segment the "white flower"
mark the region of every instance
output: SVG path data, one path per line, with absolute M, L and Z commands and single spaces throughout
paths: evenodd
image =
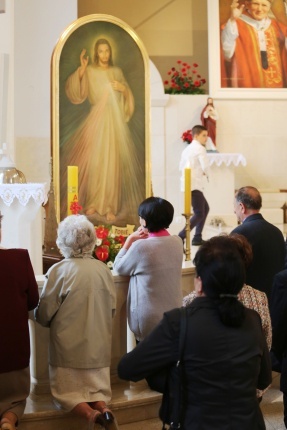
M 113 263 L 114 262 L 110 261 L 106 263 L 108 264 L 107 265 L 110 269 L 113 268 Z
M 96 241 L 96 246 L 100 246 L 102 243 L 102 239 L 97 238 Z
M 115 238 L 115 234 L 111 233 L 109 236 L 112 238 Z

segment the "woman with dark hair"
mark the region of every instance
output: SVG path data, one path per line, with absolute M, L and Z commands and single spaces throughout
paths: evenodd
M 248 308 L 255 310 L 259 313 L 261 320 L 263 332 L 265 336 L 268 348 L 270 351 L 272 340 L 272 331 L 271 320 L 269 310 L 268 300 L 266 294 L 263 292 L 253 288 L 249 285 L 244 284 L 238 295 L 238 299 Z M 252 261 L 253 255 L 252 248 L 245 236 L 236 233 L 232 233 L 230 237 L 235 243 L 242 258 L 246 271 Z M 196 297 L 196 292 L 194 291 L 188 295 L 183 298 L 183 306 L 188 306 Z
M 114 263 L 114 270 L 121 275 L 130 275 L 130 280 L 127 303 L 128 322 L 131 330 L 135 335 L 137 341 L 143 340 L 162 318 L 163 313 L 181 305 L 182 298 L 181 283 L 181 274 L 183 254 L 181 239 L 177 236 L 171 236 L 167 230 L 173 219 L 174 209 L 171 203 L 164 199 L 157 197 L 149 197 L 140 204 L 138 211 L 140 219 L 140 227 L 128 237 L 123 247 L 118 254 Z
M 0 339 L 1 343 L 0 366 L 0 430 L 15 430 L 24 412 L 26 401 L 30 391 L 30 372 L 29 368 L 30 354 L 30 345 L 28 319 L 28 312 L 36 307 L 39 299 L 38 288 L 28 251 L 25 249 L 5 249 L 0 246 L 0 271 L 1 275 L 0 288 L 1 303 L 0 322 Z M 0 242 L 1 240 L 1 222 L 3 217 L 0 212 Z
M 197 297 L 187 308 L 187 325 L 182 362 L 183 366 L 181 412 L 181 429 L 186 430 L 230 430 L 257 430 L 266 428 L 256 395 L 256 388 L 264 389 L 271 383 L 271 370 L 269 354 L 261 326 L 260 318 L 256 311 L 245 308 L 238 299 L 238 294 L 243 286 L 245 278 L 245 267 L 235 242 L 227 236 L 218 236 L 207 241 L 199 249 L 194 259 L 196 271 L 195 286 Z M 121 359 L 118 369 L 119 376 L 123 379 L 135 381 L 152 376 L 175 365 L 178 359 L 181 315 L 180 308 L 166 313 L 156 328 L 136 348 Z
M 49 269 L 37 309 L 35 311 L 35 320 L 45 327 L 50 327 L 49 360 L 49 371 L 52 396 L 56 405 L 74 413 L 86 419 L 89 423 L 89 429 L 96 428 L 96 422 L 116 427 L 116 420 L 107 405 L 111 398 L 110 374 L 112 321 L 116 306 L 116 296 L 114 282 L 110 271 L 105 264 L 93 258 L 92 254 L 96 242 L 94 226 L 84 215 L 70 215 L 59 224 L 57 240 L 57 245 L 65 258 Z

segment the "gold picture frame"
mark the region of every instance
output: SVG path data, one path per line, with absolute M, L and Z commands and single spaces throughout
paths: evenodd
M 128 224 L 138 224 L 138 206 L 143 199 L 151 195 L 150 131 L 150 93 L 149 60 L 146 50 L 134 30 L 121 20 L 109 15 L 93 14 L 81 18 L 73 22 L 61 35 L 54 49 L 51 62 L 51 107 L 53 174 L 55 193 L 56 214 L 58 222 L 67 215 L 67 180 L 67 165 L 77 165 L 79 172 L 79 204 L 83 207 L 82 211 L 95 225 L 110 224 L 121 226 Z M 108 50 L 108 61 L 99 59 L 101 48 Z M 83 73 L 85 59 L 88 65 Z

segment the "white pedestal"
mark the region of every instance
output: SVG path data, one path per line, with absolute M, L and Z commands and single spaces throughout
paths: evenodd
M 209 181 L 205 187 L 204 193 L 210 207 L 209 219 L 216 217 L 222 218 L 227 225 L 236 225 L 236 219 L 233 206 L 235 186 L 234 173 L 234 169 L 241 164 L 245 167 L 246 161 L 243 155 L 238 153 L 208 153 L 207 155 L 210 165 L 210 170 Z
M 46 183 L 40 184 L 0 184 L 0 208 L 1 212 L 4 217 L 2 223 L 2 237 L 1 246 L 8 248 L 21 248 L 28 249 L 33 268 L 36 275 L 43 274 L 43 269 L 42 258 L 43 260 L 42 249 L 43 232 L 42 223 L 42 205 L 47 201 L 48 187 Z

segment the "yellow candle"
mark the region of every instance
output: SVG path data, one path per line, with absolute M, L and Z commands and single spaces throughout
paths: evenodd
M 184 182 L 185 186 L 184 203 L 184 213 L 186 214 L 190 214 L 191 212 L 191 168 L 187 167 L 184 170 Z
M 71 215 L 72 213 L 70 206 L 72 202 L 78 202 L 78 166 L 68 166 L 67 171 L 67 215 Z

